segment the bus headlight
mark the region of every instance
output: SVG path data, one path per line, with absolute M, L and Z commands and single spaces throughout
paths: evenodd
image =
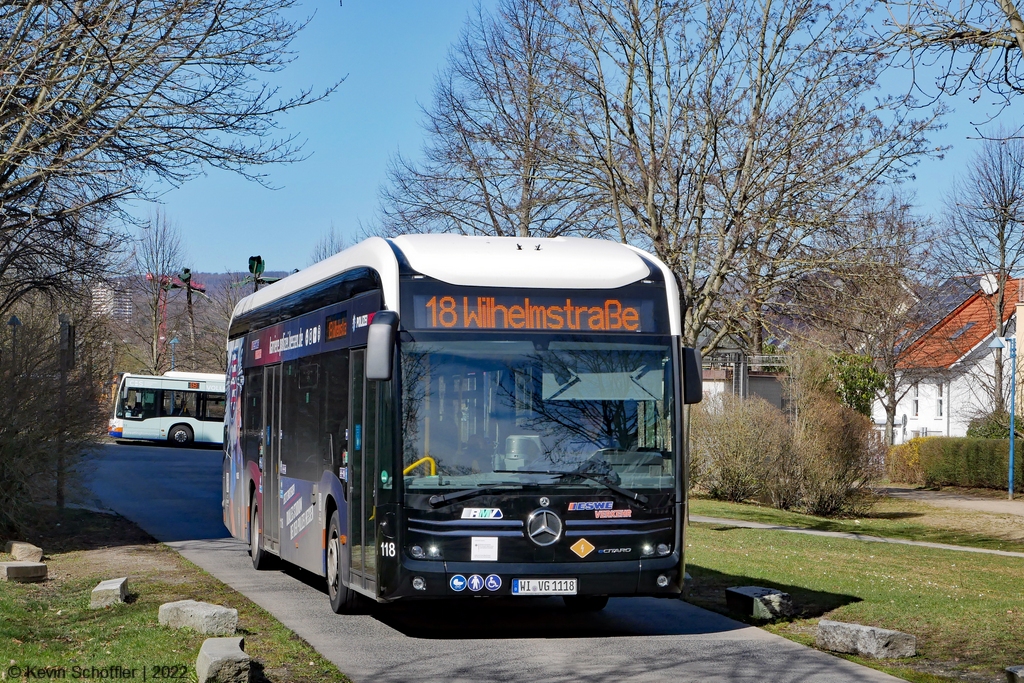
M 658 544 L 656 549 L 659 556 L 663 556 L 668 555 L 671 551 L 669 546 L 663 543 L 662 544 Z
M 431 545 L 427 550 L 427 555 L 432 559 L 440 559 L 441 555 L 440 549 L 436 546 Z
M 642 556 L 650 556 L 654 554 L 654 547 L 649 544 L 645 544 L 642 548 Z
M 422 547 L 418 545 L 415 545 L 410 548 L 410 554 L 413 558 L 418 559 L 423 559 L 426 557 L 426 553 Z
M 658 576 L 656 580 L 658 587 L 664 588 L 668 586 L 670 581 L 669 577 L 663 574 Z
M 418 591 L 422 591 L 426 589 L 426 583 L 423 577 L 417 576 L 413 578 L 412 583 L 413 588 Z

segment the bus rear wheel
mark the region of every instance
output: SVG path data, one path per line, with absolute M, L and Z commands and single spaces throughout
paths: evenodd
M 250 553 L 253 566 L 257 571 L 268 569 L 271 563 L 271 556 L 262 548 L 262 535 L 260 532 L 258 512 L 258 507 L 253 503 L 249 529 L 250 549 Z
M 194 440 L 194 436 L 191 428 L 186 425 L 175 425 L 170 431 L 168 438 L 173 444 L 180 446 L 186 446 L 191 444 Z
M 327 550 L 327 583 L 331 607 L 334 612 L 340 614 L 353 611 L 356 597 L 354 592 L 344 585 L 342 578 L 342 574 L 344 566 L 340 527 L 339 513 L 335 510 L 332 514 L 329 524 Z
M 565 605 L 568 610 L 576 612 L 595 612 L 603 610 L 606 606 L 608 602 L 608 596 L 563 596 L 563 600 Z

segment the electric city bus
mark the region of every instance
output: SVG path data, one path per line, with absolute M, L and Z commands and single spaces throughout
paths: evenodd
M 114 416 L 109 422 L 109 435 L 117 439 L 167 441 L 177 445 L 188 445 L 194 443 L 223 444 L 225 405 L 225 377 L 219 374 L 170 371 L 161 376 L 124 374 L 120 381 L 115 404 Z
M 598 610 L 613 596 L 676 596 L 682 591 L 686 479 L 682 404 L 700 401 L 701 379 L 696 353 L 680 346 L 680 301 L 672 273 L 652 255 L 615 242 L 577 238 L 494 238 L 447 235 L 410 235 L 390 239 L 372 238 L 244 298 L 235 308 L 229 330 L 223 498 L 224 521 L 233 536 L 247 541 L 257 570 L 278 559 L 326 577 L 333 611 L 346 612 L 360 594 L 381 603 L 410 598 L 561 596 L 570 609 Z

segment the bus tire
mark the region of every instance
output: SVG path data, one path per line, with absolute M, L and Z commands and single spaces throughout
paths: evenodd
M 603 610 L 606 606 L 608 602 L 608 596 L 563 596 L 563 600 L 566 608 L 571 611 L 578 612 L 595 612 Z
M 342 572 L 344 565 L 340 530 L 340 518 L 336 509 L 332 514 L 329 525 L 327 539 L 327 582 L 331 608 L 337 614 L 351 613 L 354 609 L 356 598 L 355 592 L 346 587 L 342 579 Z
M 177 446 L 187 446 L 193 444 L 194 436 L 192 429 L 186 425 L 176 425 L 170 429 L 167 439 Z
M 259 530 L 258 517 L 258 506 L 253 503 L 249 531 L 250 549 L 250 553 L 254 569 L 258 571 L 268 569 L 271 563 L 271 557 L 262 546 L 262 535 Z

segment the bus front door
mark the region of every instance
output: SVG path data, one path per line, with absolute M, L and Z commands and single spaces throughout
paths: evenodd
M 282 365 L 266 367 L 264 374 L 264 432 L 263 494 L 262 525 L 266 548 L 275 553 L 280 553 L 280 458 L 282 433 L 281 416 L 282 382 Z
M 350 361 L 350 416 L 349 423 L 351 431 L 349 442 L 349 497 L 350 587 L 372 596 L 376 595 L 376 574 L 375 483 L 377 475 L 376 395 L 377 383 L 365 381 L 365 349 L 351 350 Z

